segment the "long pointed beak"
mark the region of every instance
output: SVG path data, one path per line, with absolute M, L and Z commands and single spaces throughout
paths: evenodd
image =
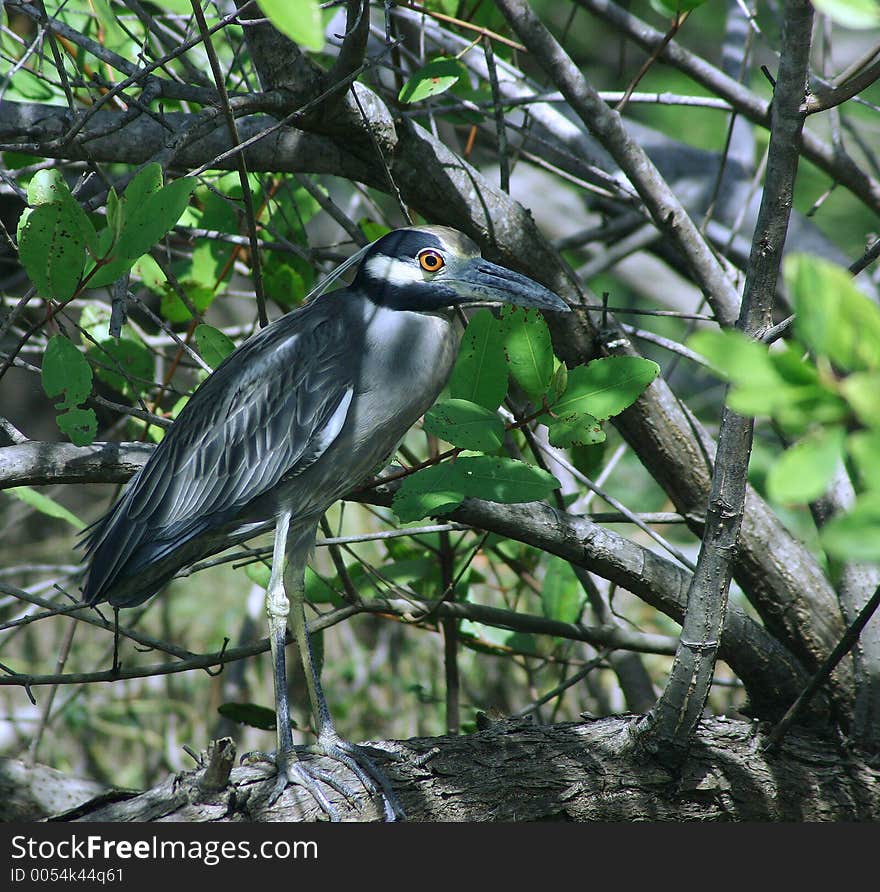
M 476 257 L 463 263 L 445 283 L 454 290 L 462 302 L 500 302 L 558 312 L 569 312 L 569 306 L 553 292 L 528 277 L 480 258 Z

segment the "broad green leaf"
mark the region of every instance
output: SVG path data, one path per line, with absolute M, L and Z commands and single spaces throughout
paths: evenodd
M 492 453 L 501 446 L 504 438 L 504 424 L 495 412 L 466 400 L 450 399 L 438 403 L 427 412 L 424 419 L 424 429 L 455 446 Z
M 130 336 L 117 339 L 105 337 L 97 346 L 91 346 L 89 353 L 96 365 L 95 372 L 98 378 L 125 396 L 135 399 L 151 386 L 154 373 L 154 363 L 152 355 L 144 343 Z
M 264 281 L 266 296 L 283 307 L 291 307 L 300 303 L 305 296 L 306 290 L 303 278 L 292 265 L 285 263 L 280 263 L 266 270 Z
M 878 458 L 880 454 L 880 428 L 869 431 L 859 431 L 850 435 L 847 441 L 847 450 L 853 461 L 861 482 L 866 488 L 880 492 L 880 462 Z
M 332 604 L 336 606 L 342 606 L 344 603 L 332 586 L 329 585 L 321 576 L 313 571 L 310 567 L 306 567 L 305 574 L 305 592 L 306 600 L 311 604 Z
M 260 8 L 278 30 L 302 47 L 315 51 L 322 51 L 325 41 L 321 12 L 318 0 L 260 0 Z
M 130 213 L 163 187 L 163 179 L 162 168 L 159 163 L 153 162 L 145 165 L 129 182 L 123 194 L 123 200 Z
M 840 462 L 845 435 L 843 428 L 834 426 L 817 430 L 786 450 L 773 465 L 768 473 L 767 484 L 768 495 L 775 501 L 783 503 L 809 502 L 821 496 L 826 490 Z
M 791 293 L 796 316 L 795 330 L 799 339 L 818 355 L 826 357 L 839 368 L 850 371 L 880 369 L 880 309 L 874 304 L 855 286 L 849 273 L 843 268 L 815 256 L 800 254 L 789 256 L 784 262 L 784 274 Z
M 389 233 L 392 230 L 387 225 L 373 221 L 368 218 L 363 218 L 357 223 L 368 241 L 372 242 Z
M 207 324 L 198 324 L 195 329 L 194 334 L 200 354 L 206 363 L 214 369 L 229 355 L 236 349 L 233 341 L 221 331 Z
M 578 446 L 594 445 L 605 441 L 606 436 L 601 424 L 595 417 L 588 414 L 571 414 L 557 419 L 549 419 L 546 415 L 542 418 L 548 426 L 550 444 L 556 447 L 563 448 Z
M 64 394 L 63 400 L 56 408 L 70 408 L 80 404 L 90 395 L 92 388 L 92 370 L 82 352 L 68 339 L 62 335 L 54 335 L 48 342 L 43 359 L 41 376 L 43 389 L 51 399 Z
M 549 388 L 554 372 L 554 358 L 549 331 L 541 314 L 536 310 L 525 310 L 521 308 L 512 308 L 505 311 L 503 318 L 505 336 L 504 347 L 510 373 L 532 402 L 538 404 Z
M 871 492 L 859 497 L 854 507 L 849 513 L 832 518 L 822 529 L 820 535 L 823 546 L 830 555 L 841 560 L 880 562 L 880 492 Z
M 398 98 L 401 102 L 410 104 L 422 101 L 427 98 L 441 94 L 449 89 L 459 81 L 467 72 L 456 58 L 440 57 L 433 60 L 415 72 L 406 82 L 400 90 Z
M 37 156 L 25 153 L 10 151 L 5 151 L 0 154 L 3 164 L 7 170 L 15 170 L 25 167 L 29 167 L 35 164 L 42 162 L 42 159 Z
M 60 430 L 67 435 L 75 446 L 85 446 L 93 443 L 97 430 L 97 418 L 94 411 L 90 408 L 72 408 L 57 416 L 57 423 Z
M 218 707 L 218 713 L 225 718 L 238 724 L 264 730 L 273 730 L 276 725 L 276 715 L 275 710 L 252 703 L 226 702 Z M 296 723 L 292 722 L 292 727 L 296 727 Z
M 176 180 L 150 195 L 140 204 L 130 206 L 126 204 L 125 222 L 115 247 L 116 256 L 129 258 L 133 262 L 142 255 L 147 253 L 178 221 L 187 206 L 190 195 L 198 184 L 194 178 L 184 177 Z
M 247 576 L 253 583 L 264 589 L 268 588 L 271 575 L 271 567 L 262 562 L 256 562 L 245 565 L 244 569 Z
M 454 398 L 468 400 L 493 411 L 498 408 L 507 393 L 508 373 L 504 350 L 504 336 L 501 326 L 488 309 L 480 309 L 470 320 L 462 338 L 457 361 L 450 378 L 449 385 L 450 395 Z
M 455 471 L 454 483 L 465 495 L 501 503 L 518 503 L 536 501 L 544 498 L 561 485 L 557 479 L 542 469 L 511 458 L 480 455 L 462 455 L 450 463 Z
M 132 268 L 132 274 L 137 279 L 146 287 L 155 293 L 161 294 L 164 286 L 167 280 L 165 274 L 154 258 L 150 254 L 145 254 L 140 257 Z
M 880 428 L 880 371 L 858 372 L 849 375 L 840 383 L 840 389 L 859 421 L 867 427 Z
M 578 622 L 584 603 L 584 595 L 583 590 L 570 564 L 554 555 L 547 559 L 546 571 L 541 587 L 541 603 L 544 616 L 551 619 L 569 623 Z
M 415 521 L 428 516 L 447 513 L 458 505 L 464 497 L 464 492 L 458 487 L 457 474 L 454 468 L 455 462 L 443 462 L 440 464 L 425 468 L 405 478 L 394 496 L 392 506 L 395 513 L 402 522 Z
M 160 311 L 163 318 L 173 323 L 181 323 L 188 322 L 193 317 L 189 309 L 179 297 L 174 289 L 169 285 L 162 294 L 160 304 Z M 190 301 L 199 313 L 204 312 L 214 300 L 216 293 L 212 287 L 180 283 Z
M 687 346 L 703 356 L 709 363 L 715 374 L 737 385 L 749 385 L 760 387 L 778 383 L 779 376 L 772 364 L 767 346 L 746 336 L 738 330 L 730 329 L 708 329 L 697 332 L 688 339 Z
M 43 204 L 23 214 L 18 234 L 20 259 L 31 280 L 43 296 L 50 297 L 58 301 L 64 301 L 73 296 L 80 282 L 86 259 L 85 249 L 86 243 L 80 228 L 80 220 L 72 206 L 80 207 L 72 201 Z
M 7 487 L 6 492 L 31 506 L 45 515 L 64 520 L 78 530 L 82 529 L 85 525 L 78 517 L 65 507 L 49 497 L 27 486 Z
M 586 365 L 569 370 L 566 390 L 560 398 L 550 407 L 553 413 L 561 417 L 572 415 L 588 414 L 599 420 L 604 420 L 621 412 L 635 401 L 659 373 L 659 366 L 652 361 L 638 357 L 612 356 L 595 360 Z
M 124 226 L 125 222 L 125 206 L 119 197 L 114 187 L 111 187 L 108 193 L 106 208 L 106 212 L 108 225 L 108 230 L 106 242 L 101 245 L 106 250 L 98 256 L 103 257 L 107 257 L 107 253 L 115 244 Z
M 463 645 L 474 651 L 498 655 L 499 651 L 536 655 L 541 652 L 538 643 L 537 636 L 528 633 L 516 632 L 463 619 L 459 627 L 460 638 Z
M 104 46 L 115 51 L 119 51 L 128 44 L 130 39 L 128 35 L 120 26 L 116 15 L 111 8 L 109 0 L 90 0 L 90 4 L 98 19 L 103 33 L 101 41 Z
M 703 5 L 708 0 L 650 0 L 650 5 L 659 13 L 666 16 L 673 17 L 681 13 L 691 11 Z
M 880 27 L 880 4 L 875 0 L 812 0 L 813 4 L 817 11 L 826 15 L 834 22 L 846 28 L 859 29 L 870 29 Z

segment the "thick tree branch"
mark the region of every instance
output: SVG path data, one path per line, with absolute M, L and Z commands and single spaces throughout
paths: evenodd
M 880 771 L 829 741 L 803 734 L 790 734 L 777 752 L 761 752 L 762 735 L 754 725 L 727 719 L 705 719 L 698 728 L 688 763 L 677 778 L 626 753 L 626 740 L 637 717 L 603 719 L 580 725 L 535 726 L 527 722 L 503 721 L 472 735 L 375 742 L 369 754 L 390 778 L 410 821 L 692 821 L 875 821 L 880 819 Z M 219 791 L 206 790 L 201 780 L 205 767 L 174 775 L 153 789 L 123 801 L 107 802 L 104 796 L 55 818 L 66 821 L 312 821 L 322 819 L 315 803 L 301 787 L 290 786 L 273 808 L 265 803 L 274 780 L 259 766 L 232 769 L 229 785 Z M 327 790 L 345 821 L 380 821 L 382 812 L 360 790 L 354 803 Z M 323 758 L 320 766 L 348 785 L 353 784 L 344 767 Z

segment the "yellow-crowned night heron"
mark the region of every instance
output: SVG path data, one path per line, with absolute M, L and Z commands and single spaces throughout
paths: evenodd
M 346 764 L 371 793 L 381 793 L 388 820 L 403 815 L 386 779 L 359 748 L 338 737 L 313 662 L 304 613 L 304 570 L 320 517 L 334 503 L 386 462 L 410 427 L 435 401 L 453 368 L 458 340 L 451 308 L 473 302 L 504 302 L 554 311 L 568 310 L 555 294 L 526 277 L 483 260 L 472 240 L 450 228 L 426 226 L 394 230 L 365 249 L 353 285 L 322 295 L 263 329 L 224 360 L 196 391 L 153 454 L 109 512 L 85 536 L 87 567 L 82 596 L 87 603 L 129 607 L 141 604 L 167 584 L 181 568 L 247 538 L 274 517 L 275 539 L 266 603 L 272 652 L 277 716 L 277 780 L 271 796 L 273 803 L 289 783 L 303 784 L 332 819 L 338 817 L 320 782 L 347 792 L 327 774 L 299 759 L 292 742 L 285 670 L 285 638 L 289 614 L 305 670 L 318 737 L 318 750 Z

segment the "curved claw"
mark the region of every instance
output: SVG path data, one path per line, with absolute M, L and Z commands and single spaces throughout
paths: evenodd
M 259 762 L 265 762 L 275 765 L 277 772 L 275 783 L 267 801 L 268 806 L 273 806 L 287 787 L 292 784 L 304 787 L 332 822 L 340 822 L 342 818 L 321 787 L 324 783 L 350 801 L 354 801 L 356 794 L 351 788 L 340 782 L 328 771 L 308 765 L 299 759 L 298 755 L 292 751 L 279 758 L 276 752 L 268 753 L 254 750 L 241 756 L 241 764 L 253 764 Z
M 311 749 L 338 761 L 350 769 L 370 795 L 381 795 L 385 819 L 386 823 L 405 819 L 406 815 L 386 776 L 367 755 L 363 748 L 341 738 L 334 732 L 326 732 L 318 736 L 317 745 Z

